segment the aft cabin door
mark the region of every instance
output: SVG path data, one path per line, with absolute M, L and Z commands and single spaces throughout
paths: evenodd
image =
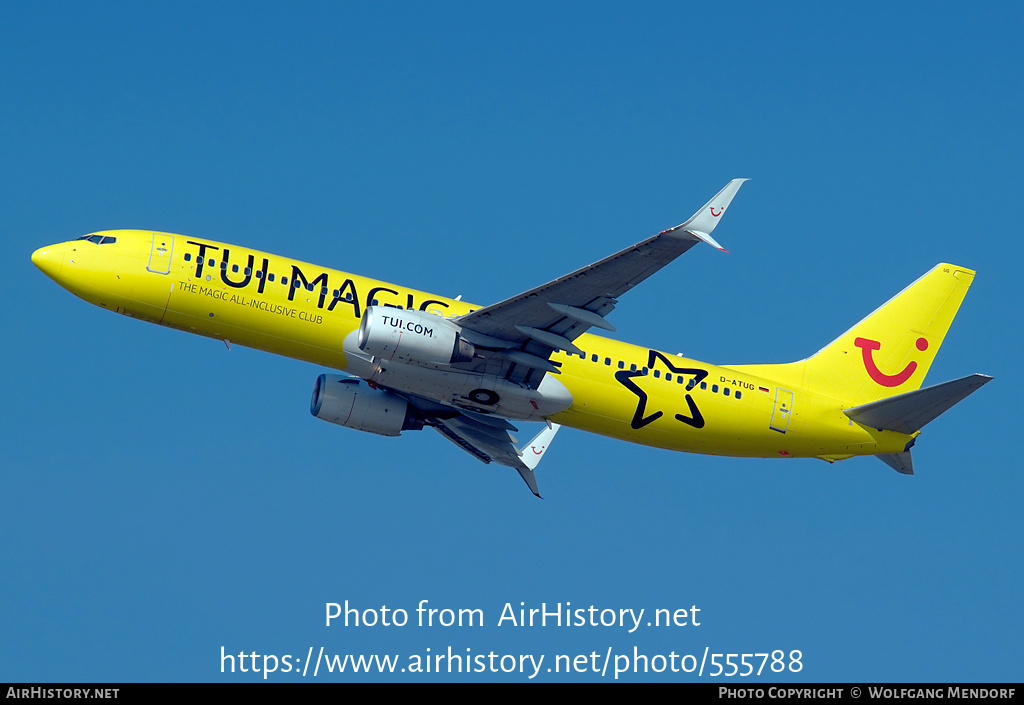
M 770 428 L 781 433 L 786 433 L 790 419 L 793 401 L 793 392 L 779 388 L 776 393 L 775 404 L 770 424 Z
M 169 274 L 171 257 L 173 249 L 173 236 L 166 233 L 153 233 L 150 256 L 147 268 L 150 272 L 162 274 Z

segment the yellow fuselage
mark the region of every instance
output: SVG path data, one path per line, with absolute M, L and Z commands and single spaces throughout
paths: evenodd
M 358 327 L 363 311 L 372 304 L 430 311 L 456 317 L 480 306 L 229 244 L 153 231 L 118 230 L 95 234 L 115 241 L 74 240 L 37 251 L 32 260 L 68 290 L 91 303 L 136 318 L 340 370 L 350 368 L 341 342 Z M 843 415 L 844 401 L 727 366 L 713 365 L 586 333 L 574 341 L 584 356 L 558 352 L 551 357 L 562 369 L 557 378 L 572 394 L 572 406 L 549 417 L 552 422 L 636 443 L 682 451 L 720 455 L 764 457 L 818 457 L 831 461 L 855 455 L 901 452 L 912 436 L 867 428 Z

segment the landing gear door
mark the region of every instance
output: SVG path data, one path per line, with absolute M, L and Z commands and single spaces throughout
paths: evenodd
M 173 236 L 166 233 L 152 233 L 152 239 L 151 250 L 147 270 L 154 273 L 163 274 L 169 274 L 171 258 L 173 251 Z
M 781 433 L 786 433 L 790 420 L 792 410 L 793 398 L 793 392 L 791 391 L 779 388 L 776 393 L 775 404 L 770 424 L 770 428 Z

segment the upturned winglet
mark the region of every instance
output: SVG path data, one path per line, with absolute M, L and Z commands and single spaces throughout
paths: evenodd
M 530 489 L 538 498 L 542 498 L 537 487 L 534 471 L 546 451 L 550 446 L 551 441 L 561 426 L 548 422 L 547 426 L 525 446 L 517 450 L 525 467 L 515 466 L 519 473 Z
M 750 179 L 744 178 L 732 180 L 687 221 L 669 230 L 674 232 L 678 231 L 680 235 L 689 235 L 718 249 L 727 252 L 710 234 L 715 228 L 743 183 Z

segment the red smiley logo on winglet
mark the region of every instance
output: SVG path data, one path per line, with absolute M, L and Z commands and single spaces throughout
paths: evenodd
M 718 213 L 715 213 L 715 211 L 714 207 L 711 207 L 710 210 L 712 216 L 715 217 L 719 217 L 722 213 L 724 211 L 724 207 L 720 208 Z
M 541 450 L 537 451 L 536 446 L 531 445 L 530 448 L 533 452 L 533 453 L 537 455 L 541 455 L 544 451 L 546 447 L 547 446 L 541 446 Z
M 913 361 L 909 362 L 903 370 L 894 375 L 887 375 L 879 370 L 873 359 L 873 351 L 880 349 L 881 345 L 878 341 L 857 337 L 853 344 L 862 349 L 862 355 L 865 368 L 871 379 L 880 385 L 887 387 L 897 387 L 905 383 L 917 369 L 917 363 Z M 917 349 L 923 351 L 928 348 L 928 341 L 921 336 L 916 342 Z

